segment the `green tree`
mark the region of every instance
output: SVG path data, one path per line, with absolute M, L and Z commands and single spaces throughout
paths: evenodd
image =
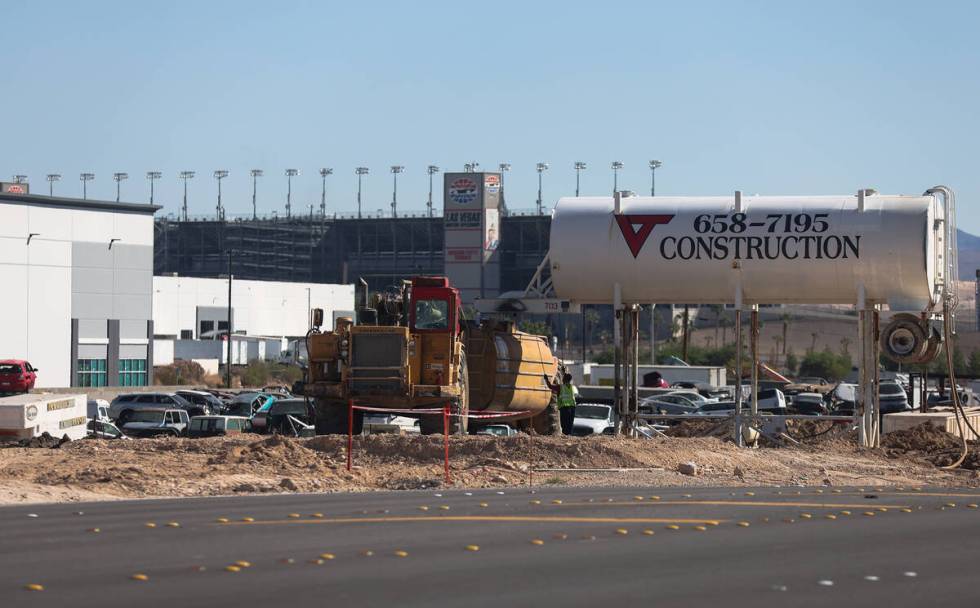
M 550 337 L 551 333 L 548 324 L 542 321 L 521 321 L 519 324 L 519 329 L 527 333 L 546 337 Z
M 850 357 L 833 353 L 828 350 L 821 352 L 810 352 L 803 359 L 799 366 L 799 375 L 804 376 L 817 376 L 833 381 L 840 380 L 850 373 L 852 365 Z
M 785 366 L 790 373 L 795 373 L 799 365 L 799 361 L 792 349 L 789 349 L 786 355 L 785 362 Z
M 976 377 L 980 376 L 980 350 L 974 349 L 970 353 L 967 367 L 970 375 Z

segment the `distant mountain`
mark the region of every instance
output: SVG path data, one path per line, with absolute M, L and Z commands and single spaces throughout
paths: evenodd
M 960 280 L 971 281 L 975 279 L 977 270 L 980 269 L 980 237 L 973 235 L 962 230 L 957 230 L 958 262 Z

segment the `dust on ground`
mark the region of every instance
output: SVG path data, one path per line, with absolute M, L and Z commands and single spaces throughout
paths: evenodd
M 49 502 L 271 493 L 422 489 L 442 486 L 443 436 L 374 435 L 354 438 L 354 470 L 346 471 L 346 436 L 327 436 L 304 439 L 248 436 L 201 439 L 165 438 L 126 441 L 87 440 L 64 443 L 55 449 L 14 447 L 0 450 L 0 503 Z M 912 485 L 980 486 L 976 471 L 937 469 L 958 457 L 958 439 L 940 431 L 915 429 L 886 435 L 882 450 L 862 450 L 845 432 L 823 433 L 798 445 L 741 450 L 722 437 L 679 437 L 644 439 L 603 436 L 585 438 L 468 436 L 450 438 L 452 487 L 482 488 L 527 485 L 530 480 L 529 467 L 533 462 L 535 483 L 573 486 Z M 678 465 L 695 463 L 696 475 L 679 474 Z M 588 472 L 580 469 L 616 469 L 603 472 Z M 970 462 L 977 464 L 975 449 Z M 814 435 L 815 427 L 802 434 Z

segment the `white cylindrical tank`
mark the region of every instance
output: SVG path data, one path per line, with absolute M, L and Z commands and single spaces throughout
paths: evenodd
M 550 246 L 551 275 L 555 292 L 559 298 L 585 303 L 610 303 L 618 283 L 624 303 L 715 303 L 860 304 L 887 303 L 892 310 L 925 311 L 939 302 L 944 264 L 944 209 L 935 196 L 867 195 L 860 210 L 859 196 L 782 196 L 728 197 L 623 197 L 617 214 L 614 197 L 560 198 L 551 223 Z

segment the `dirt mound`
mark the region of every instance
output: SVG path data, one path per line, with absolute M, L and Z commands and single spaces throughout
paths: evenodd
M 949 466 L 956 462 L 962 454 L 962 441 L 956 436 L 928 423 L 924 423 L 915 427 L 889 433 L 882 437 L 882 446 L 890 458 L 909 457 L 933 464 L 939 467 Z M 980 442 L 968 441 L 968 454 L 959 468 L 969 470 L 980 470 Z
M 54 449 L 59 448 L 63 445 L 71 441 L 66 434 L 60 439 L 51 435 L 47 432 L 44 432 L 39 436 L 27 439 L 23 439 L 15 442 L 0 442 L 0 447 L 13 448 L 35 448 Z
M 664 433 L 671 437 L 702 437 L 711 435 L 721 431 L 722 426 L 730 427 L 731 423 L 727 418 L 723 420 L 684 420 L 678 424 L 671 427 Z
M 786 421 L 787 434 L 792 438 L 805 444 L 811 445 L 823 443 L 842 441 L 857 442 L 857 431 L 853 429 L 851 424 L 847 422 L 820 420 L 818 416 L 813 420 L 790 420 Z

